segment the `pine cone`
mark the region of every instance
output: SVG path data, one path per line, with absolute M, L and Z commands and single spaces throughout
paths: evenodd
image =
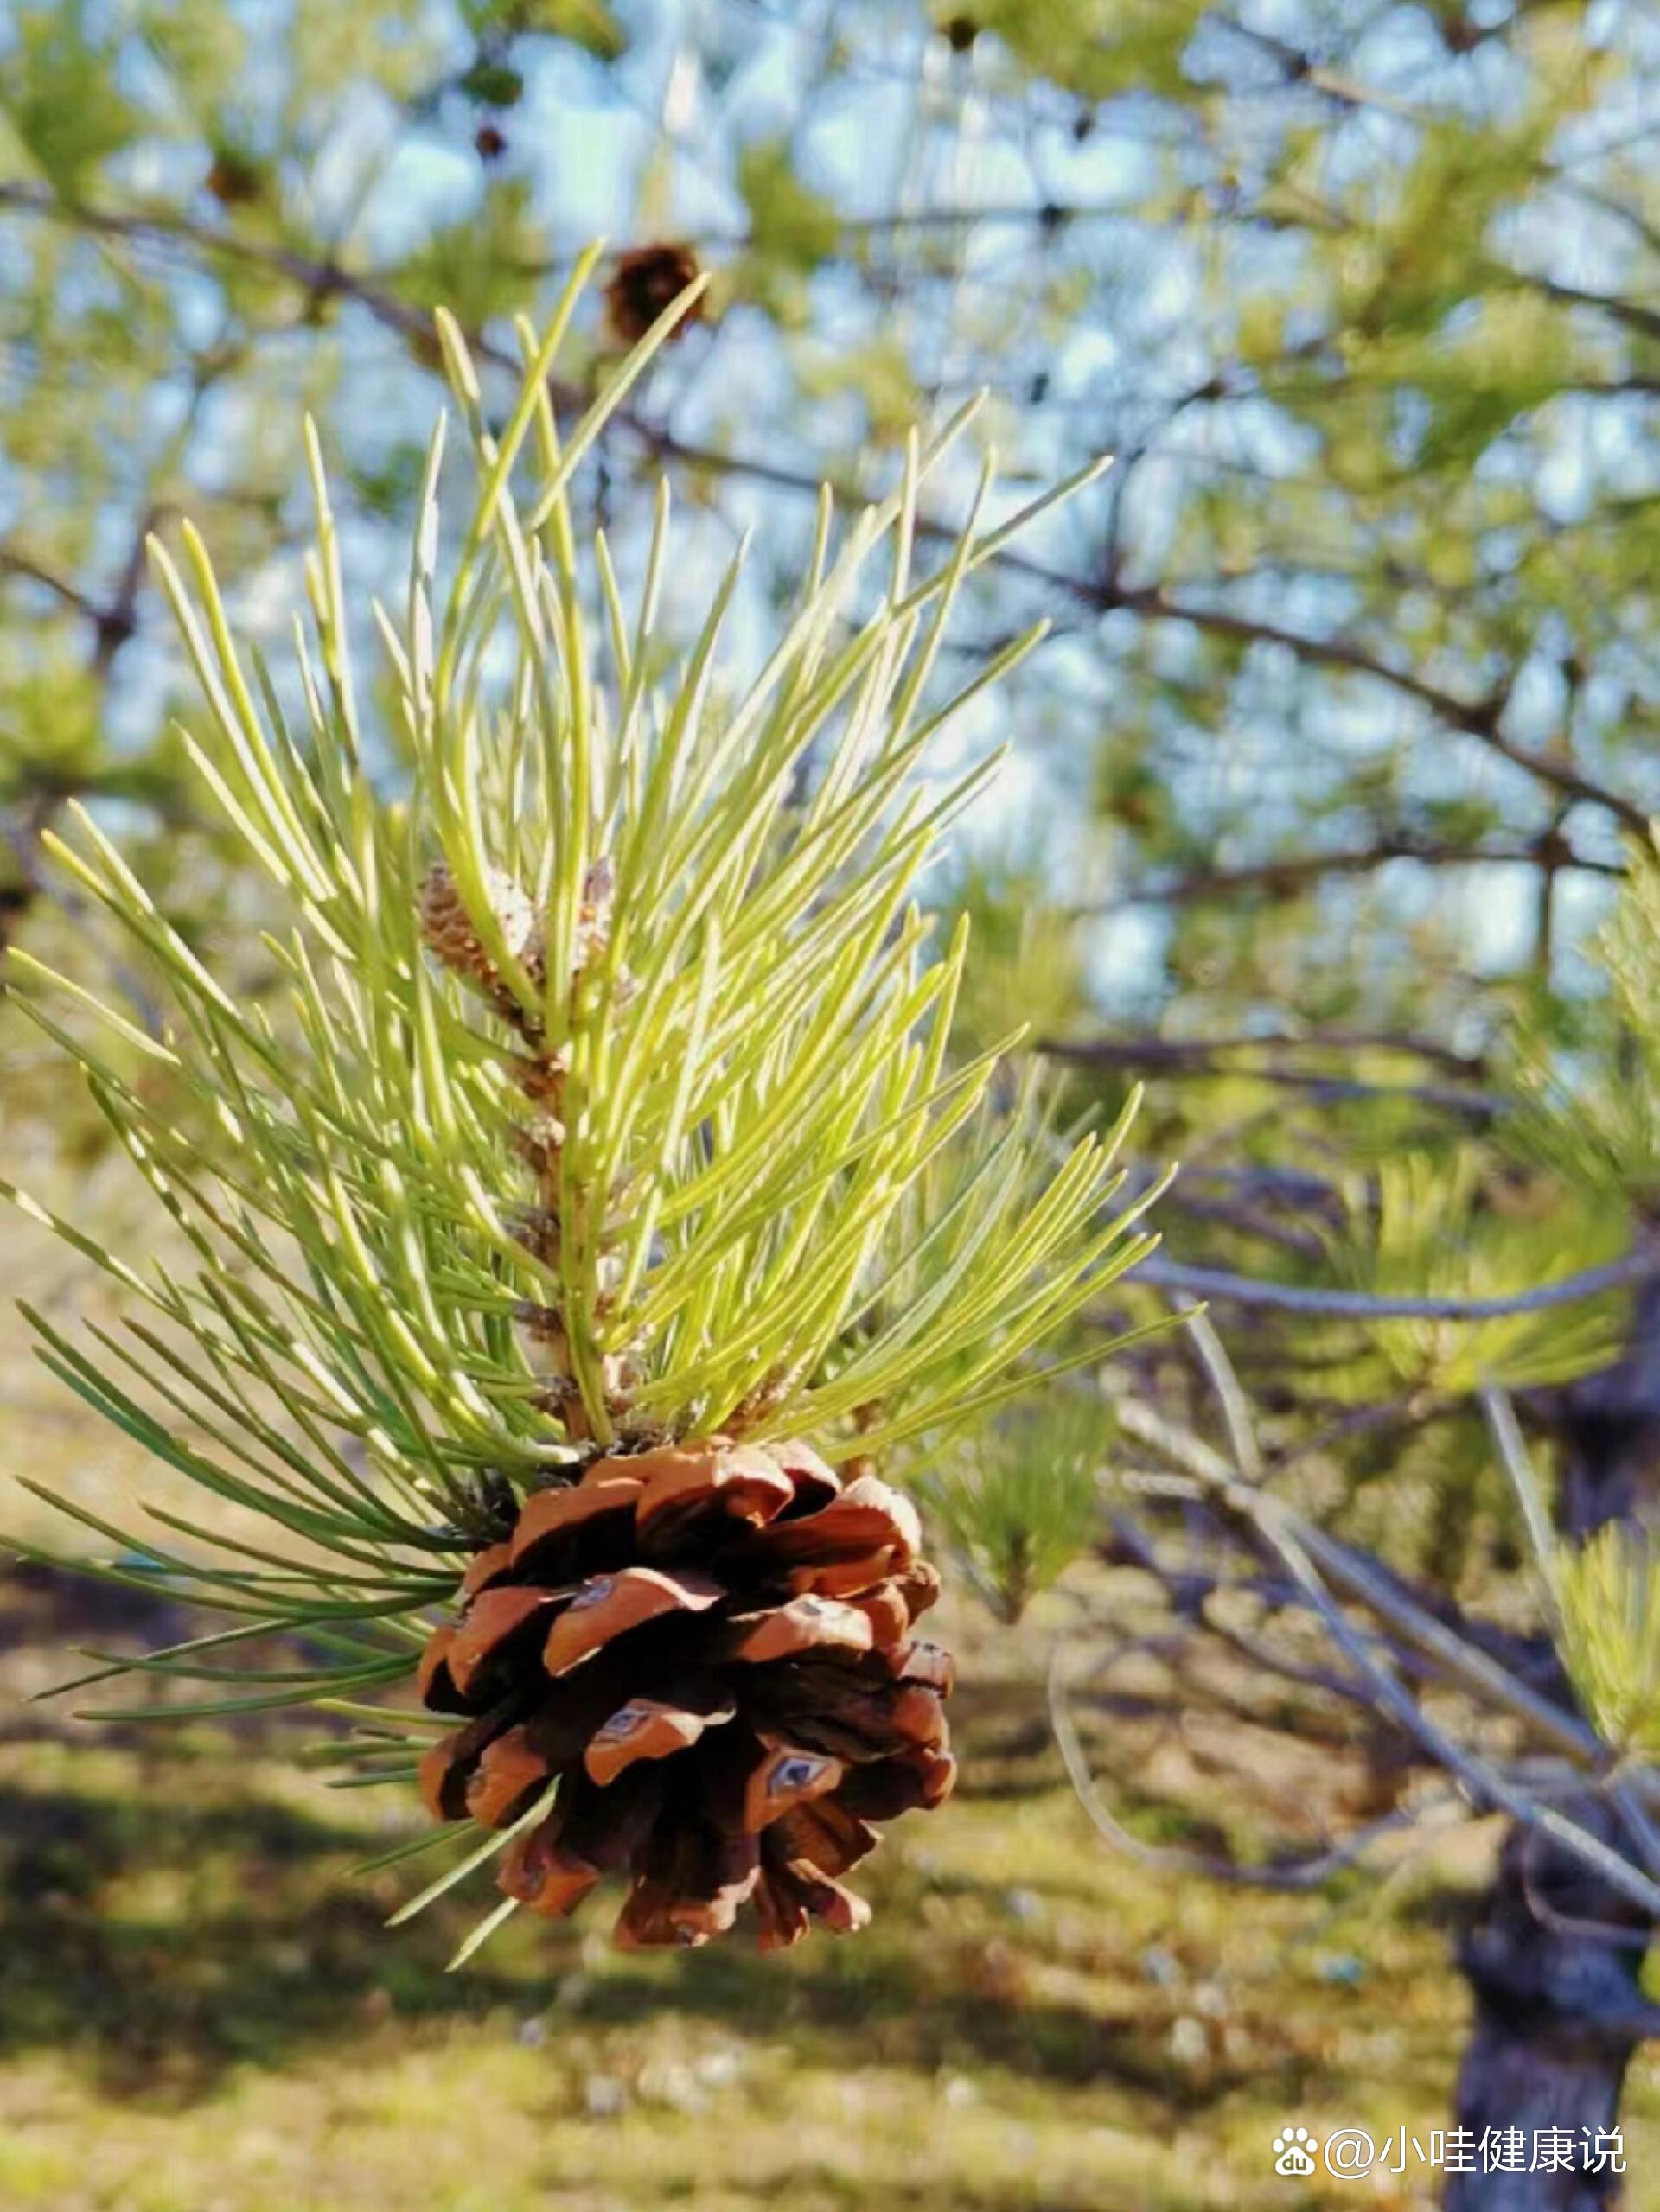
M 564 1916 L 610 1871 L 630 1877 L 615 1938 L 624 1947 L 699 1945 L 731 1928 L 740 1905 L 753 1904 L 762 1949 L 793 1945 L 814 1916 L 839 1933 L 864 1926 L 869 1908 L 839 1880 L 878 1840 L 871 1824 L 944 1801 L 955 1778 L 942 1705 L 953 1677 L 947 1654 L 910 1635 L 913 1621 L 938 1596 L 938 1575 L 918 1557 L 919 1524 L 909 1502 L 868 1475 L 844 1487 L 817 1454 L 797 1442 L 750 1448 L 718 1437 L 597 1461 L 577 1485 L 536 1493 L 524 1504 L 510 1539 L 477 1554 L 463 1580 L 459 1620 L 436 1630 L 422 1659 L 418 1688 L 430 1710 L 465 1717 L 466 1725 L 431 1747 L 421 1763 L 421 1793 L 434 1817 L 503 1827 L 522 1816 L 557 1776 L 559 1796 L 547 1817 L 509 1845 L 499 1886 L 542 1916 Z
M 604 295 L 611 331 L 622 343 L 635 344 L 700 273 L 696 252 L 686 245 L 664 243 L 632 249 L 620 254 Z M 702 300 L 698 301 L 676 326 L 670 337 L 677 339 L 704 315 Z
M 440 961 L 495 998 L 506 996 L 500 972 L 480 938 L 448 865 L 440 861 L 431 867 L 419 889 L 419 921 L 423 940 Z M 485 884 L 490 905 L 509 951 L 537 981 L 541 979 L 543 962 L 539 918 L 530 896 L 509 874 L 493 867 L 486 871 Z

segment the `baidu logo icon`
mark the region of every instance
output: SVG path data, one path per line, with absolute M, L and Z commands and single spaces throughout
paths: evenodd
M 1319 2147 L 1318 2141 L 1304 2127 L 1299 2126 L 1286 2129 L 1274 2139 L 1274 2170 L 1277 2174 L 1291 2177 L 1312 2175 L 1316 2170 L 1315 2156 Z

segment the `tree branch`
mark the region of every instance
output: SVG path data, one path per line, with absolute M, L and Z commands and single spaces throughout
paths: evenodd
M 1305 665 L 1343 669 L 1372 678 L 1417 702 L 1443 724 L 1475 738 L 1539 782 L 1605 810 L 1639 834 L 1647 830 L 1643 809 L 1555 756 L 1535 753 L 1504 736 L 1498 727 L 1506 697 L 1502 686 L 1484 698 L 1469 702 L 1343 638 L 1318 638 L 1223 609 L 1173 599 L 1162 586 L 1128 587 L 1114 578 L 1078 577 L 1002 547 L 987 556 L 988 564 L 1101 613 L 1125 610 L 1151 621 L 1181 622 L 1242 643 L 1280 646 Z M 223 231 L 176 212 L 128 213 L 61 201 L 40 186 L 15 182 L 0 184 L 0 208 L 67 223 L 103 237 L 144 239 L 264 267 L 301 285 L 316 297 L 347 296 L 405 339 L 427 339 L 430 318 L 369 277 L 331 260 Z M 814 473 L 689 442 L 625 404 L 613 418 L 658 458 L 817 499 L 824 481 Z M 472 331 L 468 335 L 480 358 L 519 374 L 523 366 L 514 351 Z M 954 542 L 957 531 L 935 518 L 918 516 L 917 535 Z M 583 395 L 551 379 L 549 392 L 558 405 L 577 407 Z M 861 507 L 869 501 L 857 488 L 837 485 L 837 495 Z
M 1069 909 L 1076 916 L 1105 915 L 1147 904 L 1186 904 L 1257 889 L 1285 895 L 1328 876 L 1363 873 L 1396 861 L 1409 861 L 1430 868 L 1504 864 L 1547 866 L 1557 870 L 1570 869 L 1618 878 L 1626 872 L 1621 863 L 1527 846 L 1504 850 L 1430 845 L 1396 837 L 1363 848 L 1283 857 L 1228 869 L 1211 870 L 1132 889 L 1111 899 Z
M 1382 1051 L 1431 1062 L 1459 1075 L 1479 1076 L 1488 1065 L 1484 1055 L 1459 1050 L 1439 1039 L 1405 1030 L 1324 1029 L 1310 1031 L 1247 1032 L 1199 1038 L 1171 1038 L 1154 1033 L 1128 1034 L 1071 1044 L 1044 1042 L 1035 1049 L 1063 1055 L 1077 1049 L 1150 1069 L 1207 1069 L 1218 1055 L 1267 1050 L 1331 1052 Z
M 998 556 L 998 564 L 1058 593 L 1067 593 L 1099 612 L 1128 611 L 1149 620 L 1178 622 L 1244 644 L 1280 647 L 1304 665 L 1339 669 L 1377 680 L 1421 705 L 1440 724 L 1478 742 L 1539 782 L 1605 810 L 1639 835 L 1646 832 L 1649 819 L 1642 808 L 1588 777 L 1566 760 L 1532 751 L 1503 735 L 1498 727 L 1507 698 L 1502 685 L 1479 700 L 1467 700 L 1382 659 L 1350 639 L 1316 637 L 1230 610 L 1172 598 L 1162 586 L 1130 587 L 1113 579 L 1089 582 L 1015 552 Z
M 71 581 L 13 543 L 0 544 L 0 574 L 19 577 L 45 590 L 73 611 L 96 624 L 106 611 Z
M 1460 1115 L 1487 1118 L 1510 1111 L 1514 1102 L 1500 1093 L 1478 1089 L 1456 1089 L 1443 1086 L 1384 1083 L 1320 1071 L 1271 1065 L 1233 1066 L 1207 1055 L 1204 1047 L 1185 1054 L 1178 1047 L 1159 1050 L 1163 1041 L 1102 1038 L 1076 1040 L 1038 1039 L 1031 1049 L 1049 1058 L 1082 1067 L 1136 1067 L 1154 1070 L 1163 1068 L 1204 1078 L 1245 1077 L 1271 1085 L 1305 1091 L 1318 1103 L 1393 1099 Z M 1263 1046 L 1285 1048 L 1287 1040 L 1264 1039 Z
M 1660 1278 L 1660 1253 L 1650 1246 L 1633 1249 L 1620 1258 L 1523 1291 L 1487 1297 L 1393 1297 L 1358 1291 L 1261 1282 L 1219 1270 L 1190 1265 L 1154 1254 L 1137 1263 L 1133 1280 L 1138 1284 L 1247 1306 L 1334 1318 L 1472 1321 L 1505 1317 L 1554 1309 Z

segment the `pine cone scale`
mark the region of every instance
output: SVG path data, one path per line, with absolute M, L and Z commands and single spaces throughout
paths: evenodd
M 435 1820 L 446 1820 L 467 1817 L 467 1792 L 472 1776 L 488 1746 L 508 1722 L 504 1716 L 491 1715 L 474 1719 L 467 1726 L 432 1745 L 422 1757 L 418 1769 L 418 1786 L 426 1808 Z
M 499 1676 L 513 1666 L 516 1654 L 537 1643 L 546 1633 L 547 1618 L 560 1602 L 557 1594 L 533 1588 L 497 1586 L 480 1594 L 473 1602 L 447 1648 L 443 1663 L 458 1695 L 481 1702 L 481 1687 L 493 1673 Z
M 871 1650 L 875 1630 L 868 1616 L 852 1606 L 839 1604 L 814 1594 L 806 1594 L 767 1611 L 734 1616 L 729 1620 L 724 1649 L 731 1661 L 755 1666 L 829 1649 L 862 1654 Z
M 693 1745 L 709 1727 L 721 1725 L 736 1716 L 736 1703 L 729 1699 L 712 1711 L 702 1712 L 642 1697 L 618 1709 L 596 1731 L 583 1753 L 584 1769 L 594 1783 L 603 1787 L 635 1762 L 670 1756 Z
M 694 1573 L 676 1574 L 643 1566 L 630 1566 L 587 1580 L 559 1612 L 548 1630 L 542 1654 L 546 1673 L 557 1678 L 577 1666 L 618 1636 L 680 1613 L 701 1613 L 720 1602 L 725 1593 L 712 1578 Z
M 562 1580 L 624 1564 L 629 1553 L 630 1527 L 642 1486 L 635 1481 L 617 1477 L 537 1494 L 527 1503 L 508 1548 L 510 1570 L 515 1575 Z
M 465 1787 L 466 1810 L 480 1825 L 493 1828 L 510 1825 L 546 1785 L 553 1771 L 546 1757 L 537 1748 L 523 1723 L 510 1728 L 486 1748 Z

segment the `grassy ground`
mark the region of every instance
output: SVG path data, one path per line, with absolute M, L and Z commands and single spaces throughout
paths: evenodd
M 966 1782 L 943 1812 L 901 1823 L 870 1866 L 876 1922 L 865 1936 L 763 1961 L 738 1946 L 645 1962 L 610 1951 L 600 1912 L 566 1929 L 510 1923 L 462 1975 L 443 1970 L 490 1890 L 395 1931 L 381 1923 L 424 1877 L 413 1866 L 354 1877 L 353 1865 L 418 1826 L 419 1815 L 384 1792 L 333 1792 L 291 1760 L 310 1724 L 94 1728 L 27 1699 L 73 1670 L 73 1645 L 156 1642 L 184 1625 L 109 1609 L 108 1597 L 0 1570 L 0 2212 L 637 2212 L 685 2204 L 698 2212 L 838 2212 L 902 2201 L 923 2212 L 1309 2212 L 1309 2207 L 1428 2207 L 1435 2177 L 1422 2168 L 1362 2183 L 1276 2178 L 1269 2145 L 1284 2124 L 1427 2132 L 1444 2119 L 1466 2009 L 1447 1962 L 1448 1880 L 1479 1874 L 1470 1859 L 1306 1901 L 1157 1880 L 1101 1848 L 1062 1777 L 1044 1721 L 1040 1645 L 953 1622 L 967 1664 L 955 1706 Z M 166 1485 L 38 1374 L 9 1323 L 0 1331 L 10 1462 L 121 1520 Z M 1660 2084 L 1642 2064 L 1627 2118 L 1631 2205 L 1660 2212 Z M 22 1237 L 7 1249 L 35 1297 L 66 1326 L 89 1297 L 86 1278 Z M 14 1490 L 0 1523 L 15 1531 L 29 1502 Z M 1286 1779 L 1282 1795 L 1315 1791 L 1314 1772 Z
M 601 1928 L 508 1927 L 461 1976 L 443 1965 L 478 1909 L 469 1902 L 394 1932 L 380 1923 L 418 1880 L 408 1868 L 354 1879 L 351 1866 L 415 1823 L 377 1793 L 334 1793 L 290 1764 L 294 1725 L 156 1731 L 74 1725 L 16 1699 L 63 1671 L 63 1647 L 89 1636 L 81 1596 L 14 1576 L 0 1602 L 0 2206 L 31 2212 L 620 2212 L 684 2203 L 703 2212 L 750 2212 L 786 2194 L 792 2212 L 835 2212 L 900 2197 L 926 2212 L 1172 2212 L 1178 2208 L 1427 2205 L 1432 2177 L 1415 2170 L 1386 2185 L 1279 2180 L 1268 2145 L 1282 2123 L 1427 2128 L 1441 2118 L 1465 2013 L 1431 1888 L 1407 1909 L 1364 1884 L 1316 1903 L 1159 1884 L 1101 1851 L 1057 1770 L 1033 1684 L 980 1666 L 962 1699 L 967 1783 L 952 1807 L 897 1830 L 874 1864 L 875 1926 L 863 1937 L 763 1961 L 736 1946 L 646 1963 L 610 1952 Z M 1660 2101 L 1645 2075 L 1631 2129 L 1635 2204 L 1659 2204 Z M 104 1620 L 99 1640 L 145 1633 L 144 1622 Z

